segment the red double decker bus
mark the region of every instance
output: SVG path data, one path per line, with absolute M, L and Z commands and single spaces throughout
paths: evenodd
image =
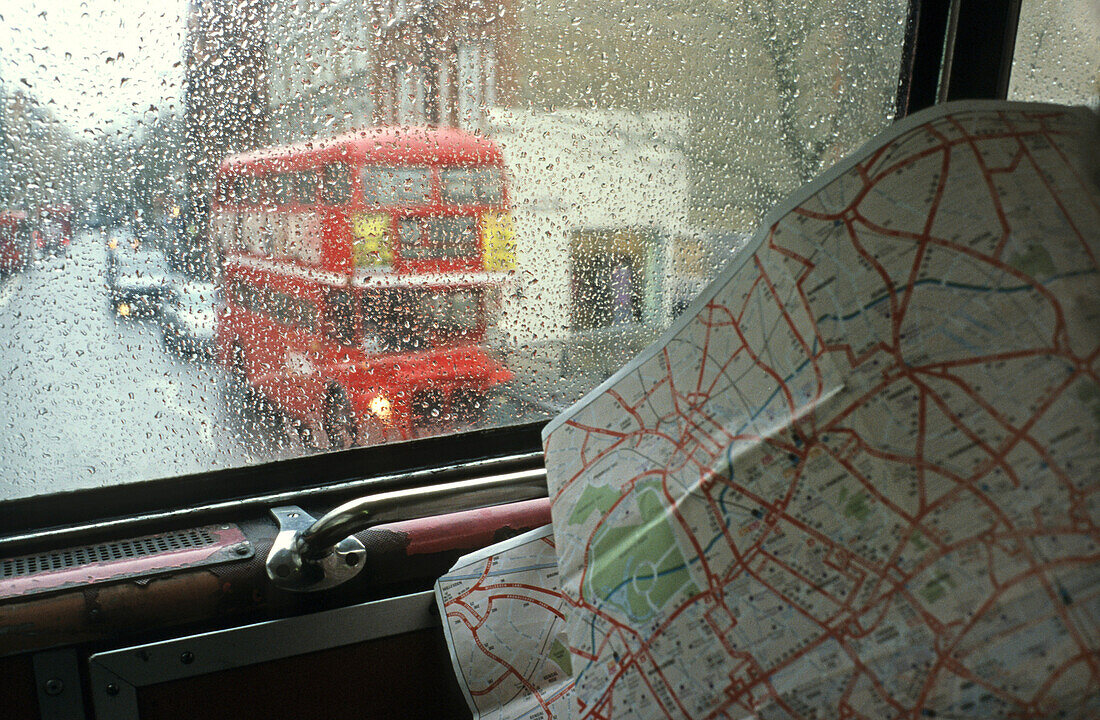
M 500 150 L 490 140 L 453 129 L 404 127 L 358 131 L 331 138 L 230 156 L 220 164 L 211 212 L 211 232 L 222 258 L 222 301 L 218 309 L 217 342 L 219 358 L 245 383 L 303 426 L 321 446 L 340 447 L 408 437 L 419 430 L 475 422 L 485 411 L 491 390 L 513 376 L 485 347 L 486 334 L 499 318 L 501 288 L 516 260 L 505 172 Z

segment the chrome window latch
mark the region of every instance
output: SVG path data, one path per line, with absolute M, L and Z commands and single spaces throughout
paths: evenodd
M 418 518 L 546 497 L 545 471 L 540 468 L 475 479 L 380 493 L 349 501 L 317 520 L 297 506 L 275 507 L 271 511 L 280 529 L 266 560 L 266 572 L 273 584 L 285 590 L 304 592 L 323 590 L 337 586 L 358 575 L 366 563 L 365 545 L 352 535 L 379 523 Z
M 334 545 L 319 557 L 309 557 L 303 553 L 302 535 L 317 523 L 316 519 L 297 506 L 282 506 L 270 510 L 280 528 L 266 561 L 266 573 L 275 585 L 287 590 L 302 592 L 324 590 L 339 585 L 354 577 L 361 571 L 366 559 L 366 548 L 357 538 L 349 536 Z

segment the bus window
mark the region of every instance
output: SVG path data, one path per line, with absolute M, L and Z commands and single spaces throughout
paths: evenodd
M 477 248 L 476 219 L 472 217 L 460 216 L 461 217 L 448 216 L 428 218 L 425 224 L 433 257 L 438 258 L 457 258 L 470 257 L 476 254 Z
M 312 170 L 288 173 L 292 183 L 292 199 L 294 203 L 302 205 L 312 205 L 316 202 L 318 179 L 317 171 Z
M 388 167 L 366 166 L 361 173 L 363 188 L 364 202 L 369 205 L 423 205 L 431 202 L 431 169 L 427 167 Z
M 1009 99 L 1088 105 L 1100 110 L 1100 25 L 1100 5 L 1094 0 L 1034 0 L 1021 5 L 1008 94 Z
M 365 345 L 378 352 L 405 352 L 430 349 L 465 342 L 476 342 L 478 333 L 484 324 L 483 290 L 473 288 L 425 289 L 400 288 L 365 292 L 363 296 L 362 305 Z
M 503 180 L 500 168 L 492 167 L 481 167 L 477 168 L 445 168 L 440 171 L 443 201 L 454 204 L 478 204 L 497 205 L 503 202 Z
M 399 234 L 401 246 L 401 257 L 405 259 L 414 259 L 421 256 L 421 246 L 423 245 L 422 234 L 421 220 L 417 218 L 408 218 L 400 221 L 399 226 Z
M 345 345 L 355 345 L 357 325 L 357 317 L 355 301 L 352 295 L 346 291 L 332 291 L 326 294 L 325 299 L 326 332 L 332 341 Z
M 7 85 L 9 147 L 20 149 L 0 174 L 0 198 L 28 208 L 70 203 L 154 246 L 174 269 L 195 267 L 223 286 L 232 311 L 216 315 L 216 363 L 183 363 L 141 336 L 161 329 L 102 314 L 108 258 L 94 228 L 78 229 L 65 268 L 0 280 L 0 351 L 19 371 L 0 384 L 0 398 L 19 411 L 0 442 L 12 480 L 0 494 L 17 497 L 265 462 L 277 457 L 284 429 L 248 436 L 248 407 L 221 383 L 238 348 L 254 369 L 279 353 L 286 326 L 310 328 L 319 387 L 337 386 L 359 414 L 369 403 L 370 384 L 348 370 L 368 361 L 363 326 L 389 337 L 383 345 L 429 358 L 389 358 L 394 393 L 483 393 L 489 398 L 483 428 L 544 420 L 587 392 L 667 327 L 684 289 L 707 281 L 780 199 L 871 137 L 894 119 L 910 0 L 779 4 L 765 0 L 637 3 L 537 3 L 193 2 L 152 20 L 131 3 L 99 3 L 119 10 L 81 18 L 95 36 L 114 37 L 119 29 L 150 51 L 65 56 L 52 28 L 65 19 L 34 0 L 0 26 L 16 86 Z M 96 416 L 107 410 L 105 426 L 142 430 L 147 442 L 90 437 L 67 452 L 72 418 Z M 302 421 L 324 409 L 324 395 L 285 401 L 274 377 L 252 387 L 282 413 Z M 671 238 L 699 238 L 699 269 L 681 270 Z M 152 407 L 167 381 L 175 385 L 187 416 Z M 378 29 L 377 6 L 402 5 L 398 35 Z M 92 85 L 53 80 L 55 64 L 80 65 Z M 425 115 L 416 127 L 395 123 L 407 92 Z M 43 357 L 74 357 L 75 365 L 21 361 L 32 340 Z M 44 390 L 58 385 L 42 368 L 66 368 L 64 403 Z M 186 446 L 170 453 L 151 450 L 161 436 Z M 76 456 L 102 458 L 94 474 L 85 474 Z M 580 234 L 612 238 L 598 247 L 572 241 Z M 441 422 L 423 431 L 441 435 L 456 429 Z M 394 86 L 397 68 L 418 82 Z M 313 452 L 292 435 L 293 455 Z M 134 385 L 142 404 L 116 392 Z M 390 441 L 364 432 L 358 444 Z M 431 365 L 431 373 L 413 371 L 414 359 Z M 394 423 L 409 410 L 395 403 Z M 48 424 L 36 412 L 49 406 Z
M 368 352 L 409 352 L 427 348 L 427 339 L 424 332 L 425 319 L 414 304 L 407 301 L 400 291 L 390 290 L 364 292 L 362 300 L 364 347 Z
M 282 292 L 274 291 L 265 292 L 265 303 L 266 314 L 275 320 L 287 326 L 308 332 L 316 331 L 316 310 L 311 300 Z
M 311 205 L 316 201 L 317 179 L 317 173 L 313 171 L 290 171 L 273 176 L 272 183 L 275 202 L 278 206 Z
M 475 218 L 468 216 L 441 216 L 424 218 L 408 218 L 401 221 L 400 228 L 401 258 L 411 260 L 445 260 L 474 257 L 478 249 L 478 241 Z
M 279 206 L 287 206 L 295 203 L 294 190 L 294 179 L 292 173 L 280 173 L 274 176 L 274 196 L 275 204 Z
M 293 325 L 306 332 L 313 333 L 317 331 L 317 309 L 313 299 L 302 297 L 292 297 L 291 309 L 291 320 Z
M 242 177 L 243 191 L 242 202 L 255 206 L 266 205 L 270 203 L 272 198 L 272 185 L 270 176 L 262 175 Z
M 444 292 L 428 292 L 423 294 L 421 303 L 423 315 L 431 320 L 431 334 L 449 340 L 459 340 L 471 335 L 478 329 L 481 319 L 481 292 L 473 289 L 466 289 Z
M 338 163 L 325 166 L 322 176 L 322 184 L 321 199 L 324 204 L 335 207 L 348 203 L 351 198 L 351 177 L 349 169 L 346 165 Z

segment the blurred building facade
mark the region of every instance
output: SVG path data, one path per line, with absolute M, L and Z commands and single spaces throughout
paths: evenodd
M 78 173 L 71 157 L 79 145 L 67 127 L 59 122 L 52 110 L 30 93 L 19 90 L 9 91 L 0 84 L 0 209 L 11 207 L 31 211 L 40 206 L 72 201 Z
M 468 129 L 484 129 L 489 108 L 515 94 L 515 0 L 335 0 L 273 0 L 268 12 L 266 56 L 270 140 L 277 143 L 333 135 L 353 128 L 395 124 L 456 126 Z
M 209 197 L 216 168 L 222 157 L 230 153 L 264 144 L 267 140 L 266 116 L 267 104 L 266 52 L 267 41 L 264 22 L 270 0 L 191 0 L 188 12 L 185 46 L 185 111 L 184 126 L 188 172 L 187 183 L 196 216 L 205 216 L 204 199 Z

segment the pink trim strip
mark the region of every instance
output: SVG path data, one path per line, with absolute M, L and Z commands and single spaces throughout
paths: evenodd
M 461 549 L 471 549 L 485 547 L 497 539 L 497 533 L 503 529 L 531 529 L 549 524 L 551 520 L 549 497 L 503 505 L 375 526 L 376 529 L 405 534 L 409 541 L 405 552 L 409 555 L 430 553 Z
M 219 561 L 247 557 L 229 555 L 229 548 L 247 541 L 246 537 L 236 525 L 224 530 L 220 525 L 203 528 L 215 538 L 215 543 L 206 546 L 159 553 L 135 558 L 129 558 L 79 565 L 53 571 L 38 572 L 0 582 L 0 599 L 16 597 L 109 581 L 210 564 Z M 222 558 L 213 558 L 221 553 Z

